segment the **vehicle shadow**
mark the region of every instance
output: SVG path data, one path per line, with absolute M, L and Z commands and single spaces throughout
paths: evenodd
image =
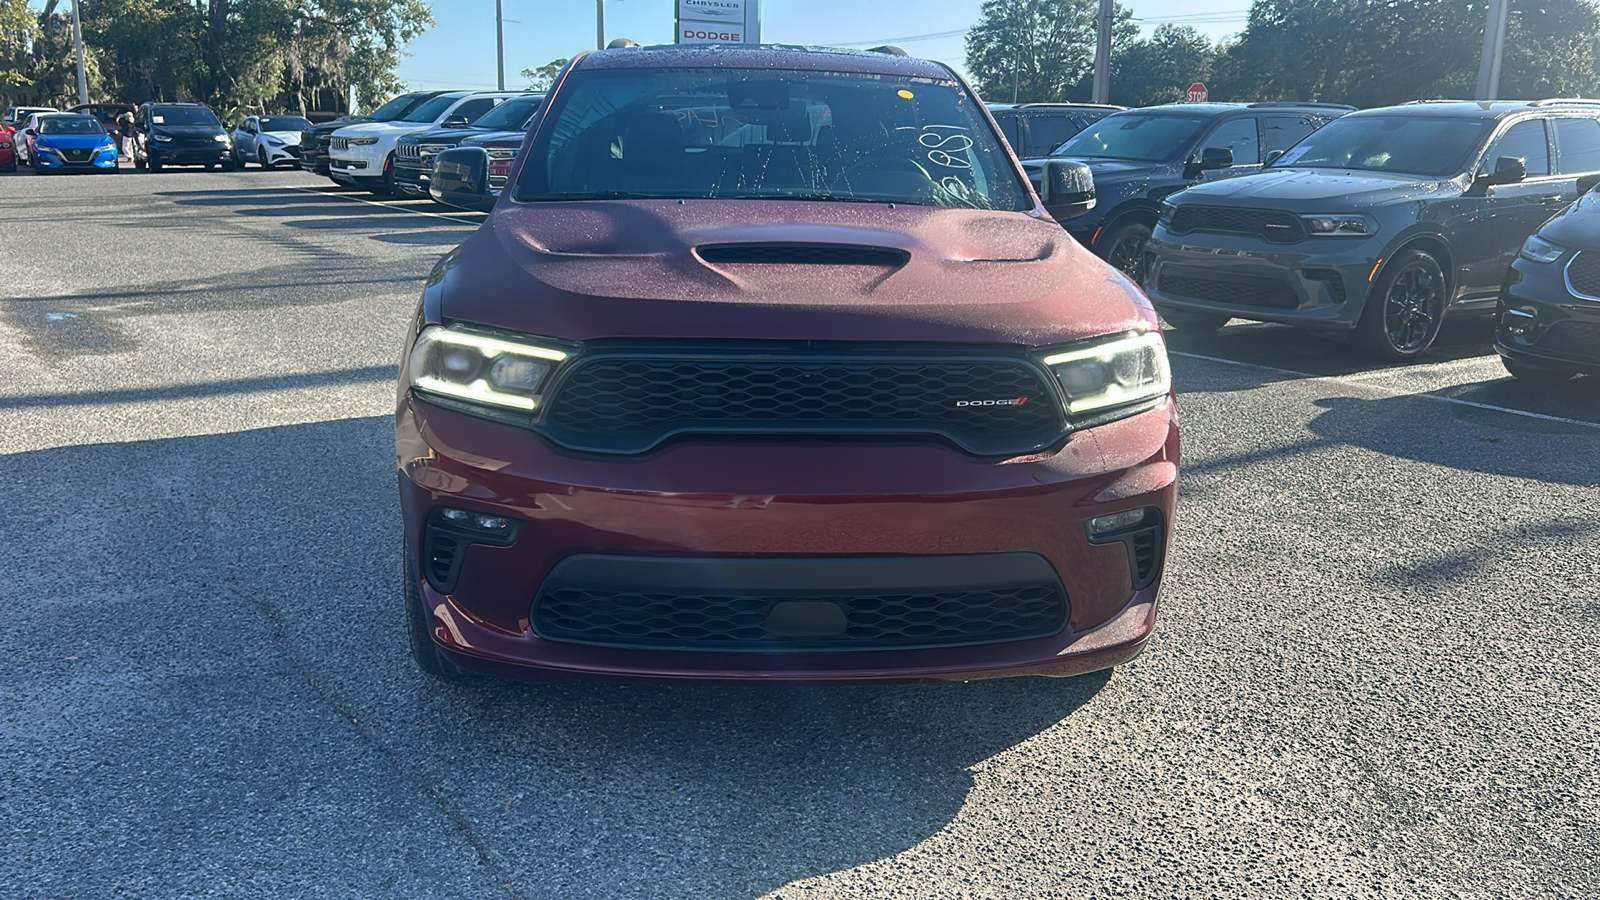
M 1240 378 L 1241 390 L 1296 376 L 1292 373 L 1321 377 L 1340 376 L 1461 360 L 1493 355 L 1493 317 L 1475 316 L 1447 320 L 1438 338 L 1423 358 L 1400 362 L 1385 362 L 1364 356 L 1341 337 L 1321 335 L 1291 326 L 1237 321 L 1214 333 L 1186 333 L 1177 329 L 1166 333 L 1169 348 L 1175 352 L 1207 356 L 1283 372 L 1261 371 L 1261 375 Z
M 582 682 L 438 684 L 411 666 L 399 606 L 400 546 L 391 429 L 384 416 L 165 440 L 65 447 L 0 456 L 0 482 L 9 488 L 0 528 L 13 589 L 29 599 L 11 613 L 9 649 L 0 665 L 12 698 L 4 732 L 30 763 L 0 773 L 0 816 L 10 823 L 12 873 L 42 891 L 108 897 L 128 871 L 160 872 L 171 895 L 197 895 L 220 884 L 247 885 L 264 895 L 316 895 L 335 884 L 357 896 L 449 896 L 532 895 L 747 897 L 893 855 L 934 836 L 957 816 L 975 783 L 971 768 L 1048 730 L 1090 702 L 1110 676 L 883 687 L 633 685 Z M 66 839 L 93 845 L 59 866 L 59 845 Z

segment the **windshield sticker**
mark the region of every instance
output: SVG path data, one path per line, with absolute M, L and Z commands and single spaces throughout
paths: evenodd
M 914 93 L 908 90 L 902 89 L 897 92 L 898 96 L 903 99 L 909 100 L 914 98 Z
M 164 124 L 164 116 L 156 115 L 151 117 L 154 124 Z
M 1281 156 L 1274 164 L 1278 166 L 1284 166 L 1291 165 L 1300 159 L 1309 151 L 1314 148 L 1310 145 L 1300 145 L 1290 150 Z

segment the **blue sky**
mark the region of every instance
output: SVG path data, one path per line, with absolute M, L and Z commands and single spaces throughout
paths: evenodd
M 763 0 L 763 39 L 769 42 L 865 46 L 889 40 L 915 55 L 942 60 L 960 68 L 964 58 L 963 33 L 979 19 L 981 0 Z M 495 33 L 495 0 L 433 0 L 436 27 L 413 42 L 399 73 L 415 89 L 494 88 L 496 84 Z M 507 88 L 522 86 L 518 72 L 594 46 L 595 6 L 593 0 L 504 0 Z M 1148 30 L 1161 20 L 1191 24 L 1214 39 L 1242 31 L 1251 0 L 1123 0 Z M 605 0 L 607 38 L 630 37 L 645 45 L 672 42 L 674 0 Z

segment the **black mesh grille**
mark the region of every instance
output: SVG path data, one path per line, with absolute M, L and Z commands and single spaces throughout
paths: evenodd
M 1600 323 L 1564 321 L 1555 324 L 1541 336 L 1536 345 L 1538 350 L 1568 358 L 1600 361 Z
M 1287 283 L 1275 279 L 1234 276 L 1222 278 L 1183 274 L 1171 271 L 1163 271 L 1159 280 L 1159 292 L 1177 297 L 1187 297 L 1232 306 L 1246 306 L 1283 309 L 1294 309 L 1299 307 L 1299 298 Z
M 1067 603 L 1057 584 L 1034 585 L 941 593 L 861 594 L 805 596 L 752 594 L 692 595 L 562 587 L 544 591 L 534 603 L 533 628 L 545 640 L 626 647 L 737 651 L 868 650 L 958 646 L 1042 637 L 1057 633 L 1067 624 Z M 837 622 L 837 630 L 828 634 L 793 634 L 772 624 L 788 604 L 832 605 L 824 620 Z
M 1578 293 L 1591 297 L 1600 297 L 1600 252 L 1579 252 L 1568 265 L 1567 274 L 1571 285 Z
M 435 526 L 427 528 L 424 551 L 424 574 L 431 586 L 443 593 L 449 593 L 454 590 L 459 574 L 463 555 L 468 541 L 460 535 Z
M 1300 219 L 1291 213 L 1271 210 L 1185 205 L 1177 207 L 1168 230 L 1180 234 L 1198 231 L 1247 234 L 1256 235 L 1270 242 L 1283 243 L 1296 243 L 1306 238 Z
M 58 150 L 68 162 L 85 162 L 90 160 L 92 155 L 95 151 L 91 148 L 74 148 L 72 149 Z
M 642 452 L 675 433 L 941 434 L 971 452 L 988 455 L 1035 450 L 1058 437 L 1063 427 L 1056 404 L 1037 370 L 1024 362 L 999 359 L 854 358 L 753 355 L 722 358 L 605 356 L 581 361 L 556 390 L 544 423 L 553 438 L 570 446 L 607 452 Z
M 810 244 L 751 244 L 706 245 L 696 249 L 700 257 L 708 263 L 721 264 L 796 264 L 855 265 L 897 267 L 905 264 L 910 258 L 906 251 L 890 248 L 850 245 Z

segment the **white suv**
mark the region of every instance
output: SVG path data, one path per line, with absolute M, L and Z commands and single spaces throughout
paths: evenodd
M 393 169 L 393 153 L 399 137 L 435 127 L 453 127 L 467 124 L 506 99 L 517 96 L 523 92 L 481 92 L 461 91 L 441 94 L 425 102 L 403 118 L 394 121 L 361 123 L 340 129 L 332 134 L 329 152 L 330 177 L 337 183 L 357 186 L 379 193 L 394 192 Z

